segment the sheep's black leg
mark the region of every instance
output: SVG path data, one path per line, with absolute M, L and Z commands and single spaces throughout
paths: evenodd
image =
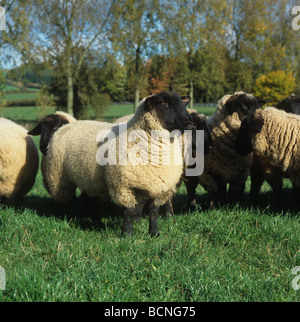
M 133 208 L 128 208 L 124 210 L 124 218 L 122 231 L 122 235 L 126 234 L 128 235 L 132 235 L 133 231 L 133 224 L 134 220 L 136 217 L 136 209 L 135 207 Z
M 141 199 L 139 199 L 135 207 L 125 209 L 124 212 L 124 220 L 123 225 L 122 234 L 125 234 L 132 235 L 133 229 L 133 224 L 135 219 L 138 223 L 140 220 L 140 219 L 145 202 L 145 200 Z
M 198 179 L 198 177 L 192 177 L 192 176 L 187 178 L 187 181 L 185 181 L 186 189 L 187 189 L 188 199 L 187 201 L 189 209 L 194 210 L 196 207 L 196 201 L 195 197 L 196 193 L 196 189 L 199 182 Z
M 136 222 L 140 222 L 141 217 L 145 202 L 144 200 L 139 200 L 135 208 L 135 218 Z
M 7 201 L 7 198 L 4 196 L 0 196 L 0 204 L 5 205 Z
M 172 215 L 174 214 L 173 209 L 172 203 L 172 199 L 171 198 L 162 206 L 163 210 L 163 217 L 167 217 L 168 215 Z
M 152 202 L 149 207 L 149 232 L 152 237 L 158 237 L 159 235 L 158 222 L 159 208 L 161 208 L 157 206 Z

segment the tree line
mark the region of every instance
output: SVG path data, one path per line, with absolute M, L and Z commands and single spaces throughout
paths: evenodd
M 13 47 L 21 59 L 23 69 L 32 71 L 44 81 L 47 91 L 57 97 L 59 106 L 64 106 L 69 113 L 82 118 L 89 106 L 104 106 L 110 101 L 134 101 L 136 106 L 141 97 L 164 90 L 168 90 L 191 96 L 192 102 L 215 102 L 225 93 L 242 90 L 262 96 L 269 93 L 268 89 L 279 86 L 281 95 L 286 95 L 299 90 L 300 70 L 300 31 L 295 31 L 292 27 L 292 9 L 297 1 L 285 0 L 154 0 L 60 0 L 4 0 L 1 5 L 7 9 L 7 30 L 0 33 L 0 46 L 2 52 L 9 53 L 8 49 Z M 22 72 L 18 70 L 10 73 L 16 78 L 22 77 Z M 278 100 L 278 94 L 269 96 L 270 101 Z

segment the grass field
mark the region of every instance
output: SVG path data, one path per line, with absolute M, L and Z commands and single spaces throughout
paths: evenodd
M 129 301 L 167 301 L 171 302 L 180 301 L 186 302 L 203 301 L 300 301 L 300 291 L 292 289 L 292 282 L 295 277 L 292 273 L 293 268 L 300 265 L 300 219 L 298 211 L 288 210 L 291 203 L 291 185 L 286 179 L 283 197 L 283 209 L 272 208 L 270 188 L 264 183 L 258 204 L 252 206 L 249 202 L 249 180 L 246 189 L 246 204 L 242 206 L 225 206 L 217 210 L 208 211 L 207 193 L 199 186 L 197 200 L 199 204 L 197 211 L 189 212 L 185 209 L 186 188 L 181 186 L 174 200 L 175 215 L 159 220 L 160 238 L 151 238 L 148 234 L 148 219 L 146 214 L 139 224 L 134 224 L 134 237 L 121 237 L 122 215 L 121 210 L 108 204 L 103 206 L 99 213 L 89 216 L 82 207 L 80 198 L 69 207 L 57 208 L 43 187 L 40 170 L 34 187 L 26 197 L 21 208 L 12 204 L 0 209 L 0 265 L 6 269 L 6 291 L 0 291 L 0 301 Z M 6 108 L 3 115 L 14 119 L 32 121 L 36 116 L 34 108 L 25 108 Z M 132 106 L 111 106 L 104 116 L 108 120 L 131 113 Z M 198 110 L 211 114 L 213 110 Z

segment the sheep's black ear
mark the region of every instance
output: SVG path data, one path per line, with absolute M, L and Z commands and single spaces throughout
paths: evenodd
M 243 118 L 237 137 L 235 145 L 235 149 L 240 155 L 244 156 L 252 152 L 253 151 L 251 139 L 251 134 L 258 133 L 261 131 L 263 125 L 263 121 L 261 118 L 257 117 L 252 113 L 249 113 L 248 115 Z
M 257 99 L 257 100 L 259 107 L 261 107 L 267 103 L 267 101 L 263 99 Z
M 145 111 L 150 111 L 157 103 L 157 101 L 156 96 L 151 96 L 147 98 L 144 103 L 144 107 Z
M 181 96 L 181 99 L 185 106 L 186 106 L 190 103 L 191 99 L 191 97 L 187 96 Z
M 235 144 L 235 150 L 244 157 L 253 151 L 252 146 L 249 128 L 249 123 L 253 117 L 253 115 L 247 115 L 247 116 L 243 118 L 240 129 L 239 129 Z
M 66 118 L 62 117 L 60 117 L 60 127 L 64 125 L 69 124 L 69 122 Z
M 42 126 L 42 122 L 39 122 L 33 129 L 28 132 L 29 135 L 38 136 L 36 135 L 41 135 Z

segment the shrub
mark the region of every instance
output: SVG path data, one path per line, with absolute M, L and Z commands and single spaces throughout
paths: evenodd
M 296 88 L 296 81 L 291 72 L 285 73 L 287 72 L 280 70 L 276 70 L 278 71 L 273 71 L 256 79 L 254 88 L 253 89 L 253 94 L 259 98 L 267 100 L 269 105 L 275 105 L 294 92 Z

